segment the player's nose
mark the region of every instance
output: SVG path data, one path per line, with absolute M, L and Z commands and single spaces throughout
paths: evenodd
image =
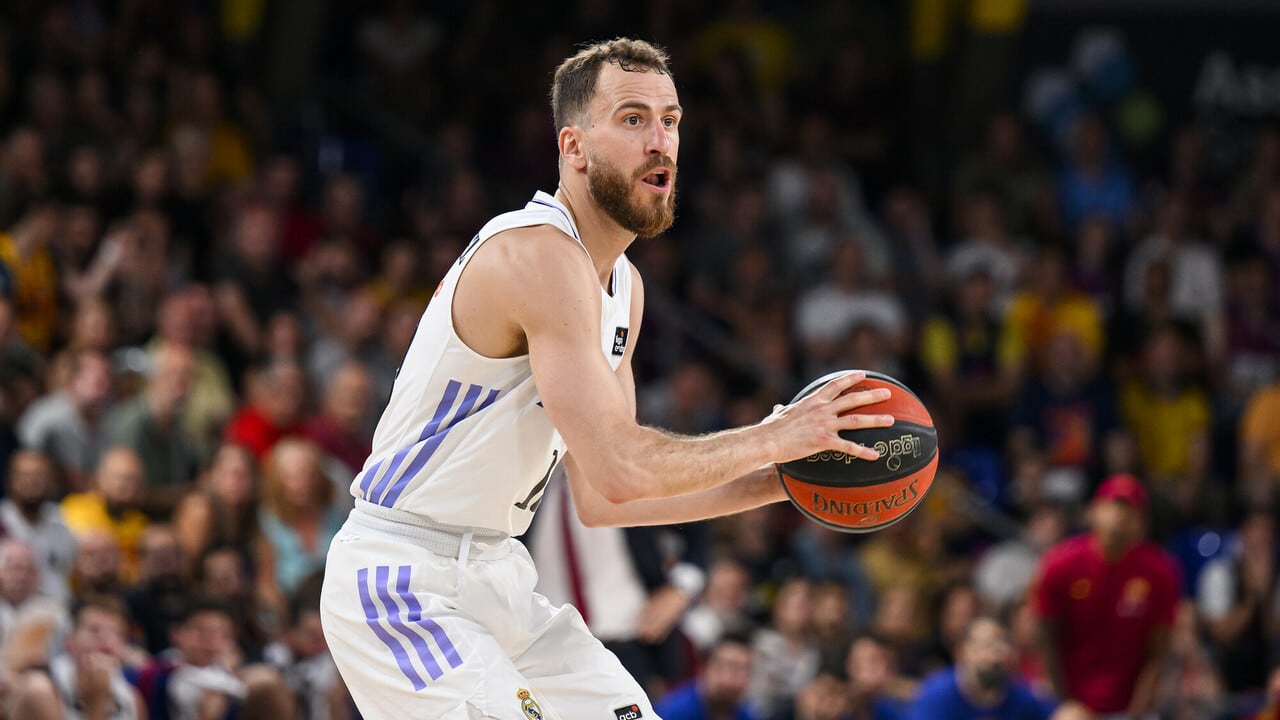
M 671 129 L 659 123 L 653 126 L 646 138 L 646 153 L 652 155 L 668 155 L 673 145 L 673 139 Z

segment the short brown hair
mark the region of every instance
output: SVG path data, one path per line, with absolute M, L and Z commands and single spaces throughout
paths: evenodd
M 557 131 L 577 121 L 586 110 L 595 88 L 603 64 L 612 63 L 629 72 L 656 72 L 671 76 L 668 66 L 668 55 L 664 50 L 646 41 L 623 38 L 619 38 L 589 45 L 564 61 L 555 71 L 551 93 L 551 100 L 554 122 Z

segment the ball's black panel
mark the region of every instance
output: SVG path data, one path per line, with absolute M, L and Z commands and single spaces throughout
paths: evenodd
M 816 485 L 834 487 L 852 487 L 878 484 L 910 475 L 928 466 L 937 453 L 937 436 L 934 428 L 899 421 L 890 427 L 841 432 L 841 438 L 880 450 L 880 458 L 873 462 L 851 457 L 839 451 L 829 451 L 781 464 L 780 469 L 789 476 Z

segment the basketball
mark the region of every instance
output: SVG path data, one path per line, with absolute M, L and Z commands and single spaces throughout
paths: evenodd
M 887 400 L 858 408 L 855 412 L 889 414 L 897 419 L 892 427 L 842 431 L 840 437 L 877 450 L 881 457 L 873 462 L 849 456 L 840 451 L 828 451 L 780 464 L 778 470 L 782 484 L 793 504 L 806 516 L 827 527 L 847 533 L 867 533 L 886 527 L 902 519 L 918 505 L 930 488 L 938 465 L 937 436 L 931 416 L 919 398 L 902 383 L 886 375 L 867 371 L 866 378 L 847 392 L 887 388 L 892 394 Z M 797 402 L 848 371 L 839 371 L 819 378 L 800 391 L 792 401 Z

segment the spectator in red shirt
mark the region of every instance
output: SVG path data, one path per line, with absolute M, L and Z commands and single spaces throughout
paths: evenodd
M 277 361 L 260 370 L 252 371 L 246 382 L 248 402 L 231 418 L 225 430 L 225 440 L 248 448 L 260 463 L 277 442 L 284 437 L 303 435 L 301 421 L 307 397 L 306 375 L 299 365 L 291 361 Z
M 345 365 L 335 372 L 332 381 L 325 390 L 324 404 L 320 413 L 309 420 L 304 427 L 305 434 L 327 454 L 341 462 L 352 477 L 360 471 L 371 452 L 371 434 L 367 429 L 371 392 L 371 380 L 363 365 L 353 362 Z
M 1139 481 L 1131 475 L 1115 475 L 1102 482 L 1089 509 L 1090 532 L 1059 543 L 1042 560 L 1033 602 L 1040 621 L 1042 651 L 1049 680 L 1060 699 L 1078 701 L 1097 713 L 1128 713 L 1138 717 L 1153 711 L 1156 686 L 1169 643 L 1169 636 L 1180 593 L 1181 574 L 1174 560 L 1157 545 L 1144 539 L 1147 492 Z

